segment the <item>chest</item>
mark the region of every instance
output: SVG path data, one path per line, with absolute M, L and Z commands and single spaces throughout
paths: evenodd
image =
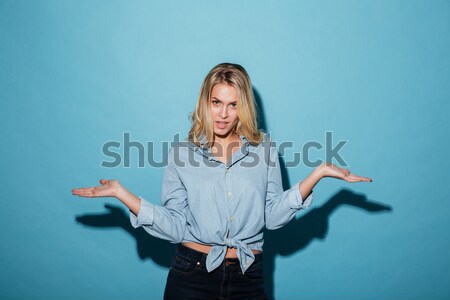
M 245 198 L 254 197 L 254 195 L 259 195 L 258 197 L 265 195 L 267 188 L 268 172 L 267 167 L 260 156 L 255 153 L 250 153 L 231 165 L 228 165 L 216 159 L 209 159 L 204 157 L 200 160 L 196 160 L 196 164 L 188 164 L 186 167 L 178 169 L 179 176 L 188 194 L 189 202 L 195 199 L 202 199 L 202 201 L 220 201 L 223 199 L 230 201 L 239 201 Z

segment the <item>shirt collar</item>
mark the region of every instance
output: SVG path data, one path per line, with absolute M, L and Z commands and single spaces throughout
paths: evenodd
M 199 142 L 201 148 L 205 149 L 205 145 L 208 143 L 206 135 L 202 135 L 202 136 Z M 247 138 L 243 135 L 240 135 L 240 140 L 242 141 L 243 145 L 243 146 L 247 147 L 249 143 Z
M 207 140 L 206 135 L 202 135 L 201 139 L 199 141 L 200 147 L 195 146 L 194 148 L 203 155 L 209 159 L 213 158 L 211 151 L 211 148 L 205 148 L 205 144 L 206 145 L 208 141 Z M 244 135 L 240 135 L 240 140 L 242 141 L 242 145 L 240 149 L 238 151 L 239 153 L 237 159 L 233 160 L 230 164 L 230 166 L 241 159 L 248 154 L 248 149 L 247 149 L 249 144 L 248 140 Z

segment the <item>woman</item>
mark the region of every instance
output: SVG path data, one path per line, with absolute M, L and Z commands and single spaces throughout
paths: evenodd
M 179 244 L 167 280 L 164 299 L 266 299 L 263 282 L 262 253 L 264 228 L 276 229 L 288 223 L 298 210 L 307 208 L 312 200 L 312 189 L 323 177 L 332 177 L 352 182 L 373 181 L 369 178 L 352 174 L 348 171 L 327 163 L 318 167 L 307 177 L 288 190 L 283 192 L 278 154 L 269 137 L 258 130 L 256 109 L 250 79 L 244 68 L 236 64 L 223 63 L 216 66 L 210 71 L 203 82 L 195 111 L 192 117 L 192 127 L 187 141 L 178 143 L 169 151 L 168 164 L 164 172 L 160 206 L 152 204 L 141 197 L 136 196 L 127 190 L 116 180 L 100 180 L 101 186 L 72 190 L 73 194 L 84 197 L 116 197 L 130 209 L 130 221 L 135 228 L 141 226 L 151 235 Z

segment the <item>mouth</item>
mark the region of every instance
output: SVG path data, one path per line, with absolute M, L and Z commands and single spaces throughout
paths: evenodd
M 228 123 L 229 122 L 219 121 L 215 121 L 216 127 L 220 129 L 225 129 L 227 127 Z

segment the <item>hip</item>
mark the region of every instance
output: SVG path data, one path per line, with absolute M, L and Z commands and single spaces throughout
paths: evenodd
M 183 246 L 194 250 L 200 252 L 204 254 L 208 254 L 213 246 L 203 245 L 198 243 L 192 242 L 184 242 L 180 244 L 183 245 Z M 237 252 L 235 248 L 227 248 L 227 252 L 226 253 L 225 258 L 237 258 Z M 252 250 L 252 251 L 255 255 L 260 254 L 263 252 L 259 250 Z

